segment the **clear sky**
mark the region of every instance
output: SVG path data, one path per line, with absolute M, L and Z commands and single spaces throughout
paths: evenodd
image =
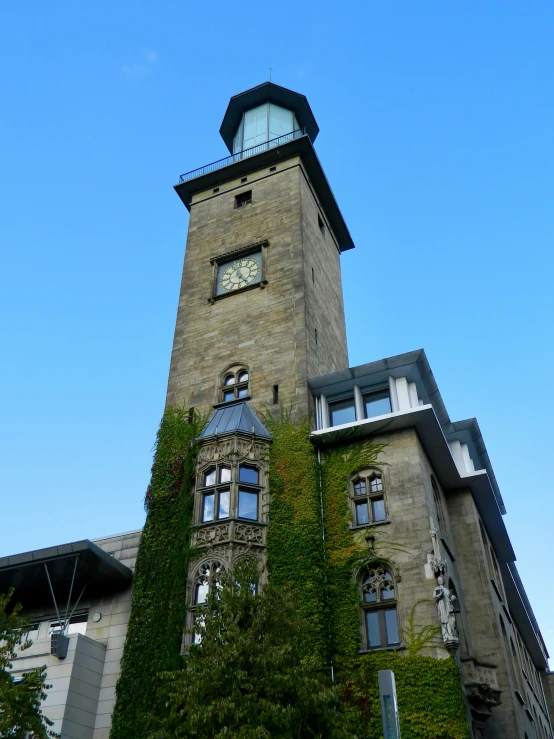
M 507 508 L 506 523 L 515 547 L 522 576 L 549 647 L 554 654 L 552 419 L 554 413 L 553 352 L 554 6 L 548 2 L 503 0 L 265 4 L 103 1 L 91 3 L 29 1 L 6 4 L 2 11 L 0 210 L 2 356 L 0 406 L 2 465 L 0 555 L 140 528 L 144 519 L 142 500 L 148 482 L 152 445 L 163 408 L 188 218 L 188 213 L 172 189 L 179 174 L 227 155 L 218 131 L 229 97 L 266 80 L 271 66 L 274 82 L 306 94 L 322 130 L 315 145 L 357 247 L 342 257 L 351 366 L 424 347 L 452 420 L 477 416 Z

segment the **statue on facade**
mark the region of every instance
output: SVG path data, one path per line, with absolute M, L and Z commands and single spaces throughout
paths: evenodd
M 431 566 L 439 584 L 434 588 L 433 597 L 436 603 L 440 622 L 443 641 L 446 648 L 451 654 L 455 653 L 459 646 L 459 639 L 455 616 L 457 599 L 456 595 L 444 584 L 444 576 L 447 570 L 447 566 L 446 561 L 441 558 L 437 537 L 437 532 L 432 523 L 430 533 L 433 544 L 433 556 L 431 560 Z
M 443 639 L 446 647 L 449 651 L 456 651 L 459 644 L 459 640 L 456 623 L 455 609 L 457 598 L 444 584 L 444 579 L 441 574 L 438 578 L 438 584 L 434 590 L 433 597 L 436 603 L 440 621 Z

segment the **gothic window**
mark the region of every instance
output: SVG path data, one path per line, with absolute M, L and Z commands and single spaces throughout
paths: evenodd
M 384 501 L 382 476 L 378 471 L 371 470 L 358 474 L 351 482 L 351 502 L 353 513 L 353 526 L 363 526 L 381 522 L 386 520 L 385 502 Z
M 382 566 L 365 570 L 360 581 L 360 585 L 362 600 L 362 607 L 364 646 L 369 649 L 398 645 L 400 641 L 400 634 L 398 625 L 396 603 L 396 592 L 394 580 L 390 571 Z
M 213 561 L 203 564 L 199 569 L 193 586 L 192 603 L 191 609 L 193 612 L 193 623 L 202 625 L 204 620 L 203 615 L 196 612 L 197 607 L 205 604 L 210 589 L 214 587 L 220 587 L 220 580 L 225 569 L 219 561 Z M 201 641 L 201 633 L 195 632 L 193 638 L 193 642 L 198 645 Z
M 230 501 L 231 491 L 230 487 L 231 477 L 231 467 L 226 465 L 219 465 L 206 471 L 203 476 L 203 488 L 201 508 L 201 522 L 207 522 L 229 518 L 230 512 Z
M 257 487 L 259 484 L 259 471 L 254 467 L 247 465 L 239 465 L 239 472 L 238 507 L 237 517 L 253 520 L 258 520 L 259 516 L 259 496 L 260 492 Z
M 260 498 L 261 494 L 260 471 L 256 466 L 248 464 L 233 465 L 225 464 L 216 464 L 203 471 L 200 476 L 198 494 L 199 498 L 197 519 L 199 523 L 208 523 L 233 518 L 238 518 L 256 521 L 260 519 Z
M 221 401 L 228 402 L 235 400 L 249 397 L 249 374 L 247 368 L 240 368 L 235 371 L 231 369 L 224 375 L 221 388 Z
M 444 526 L 444 512 L 443 510 L 441 494 L 438 488 L 435 478 L 431 475 L 431 481 L 436 512 L 438 525 L 440 531 L 443 536 L 445 535 Z

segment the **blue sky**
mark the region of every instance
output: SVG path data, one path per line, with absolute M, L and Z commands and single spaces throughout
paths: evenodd
M 553 483 L 550 469 L 554 404 L 551 375 L 553 360 L 553 119 L 554 5 L 542 2 L 412 2 L 285 5 L 154 2 L 43 3 L 30 0 L 3 8 L 0 221 L 3 360 L 0 400 L 0 440 L 3 456 L 1 554 L 134 529 L 143 524 L 142 496 L 148 483 L 152 446 L 163 407 L 188 216 L 172 187 L 180 174 L 226 155 L 218 130 L 229 97 L 268 78 L 307 95 L 322 131 L 315 145 L 357 246 L 342 257 L 347 325 L 352 366 L 424 346 L 452 420 L 477 416 L 509 512 L 505 522 L 514 542 L 519 567 L 550 650 L 554 653 L 554 597 L 547 582 L 552 564 Z

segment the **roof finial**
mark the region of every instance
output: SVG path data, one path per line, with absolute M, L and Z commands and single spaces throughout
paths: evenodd
M 272 69 L 270 66 L 269 71 L 269 82 L 271 82 L 272 73 Z

